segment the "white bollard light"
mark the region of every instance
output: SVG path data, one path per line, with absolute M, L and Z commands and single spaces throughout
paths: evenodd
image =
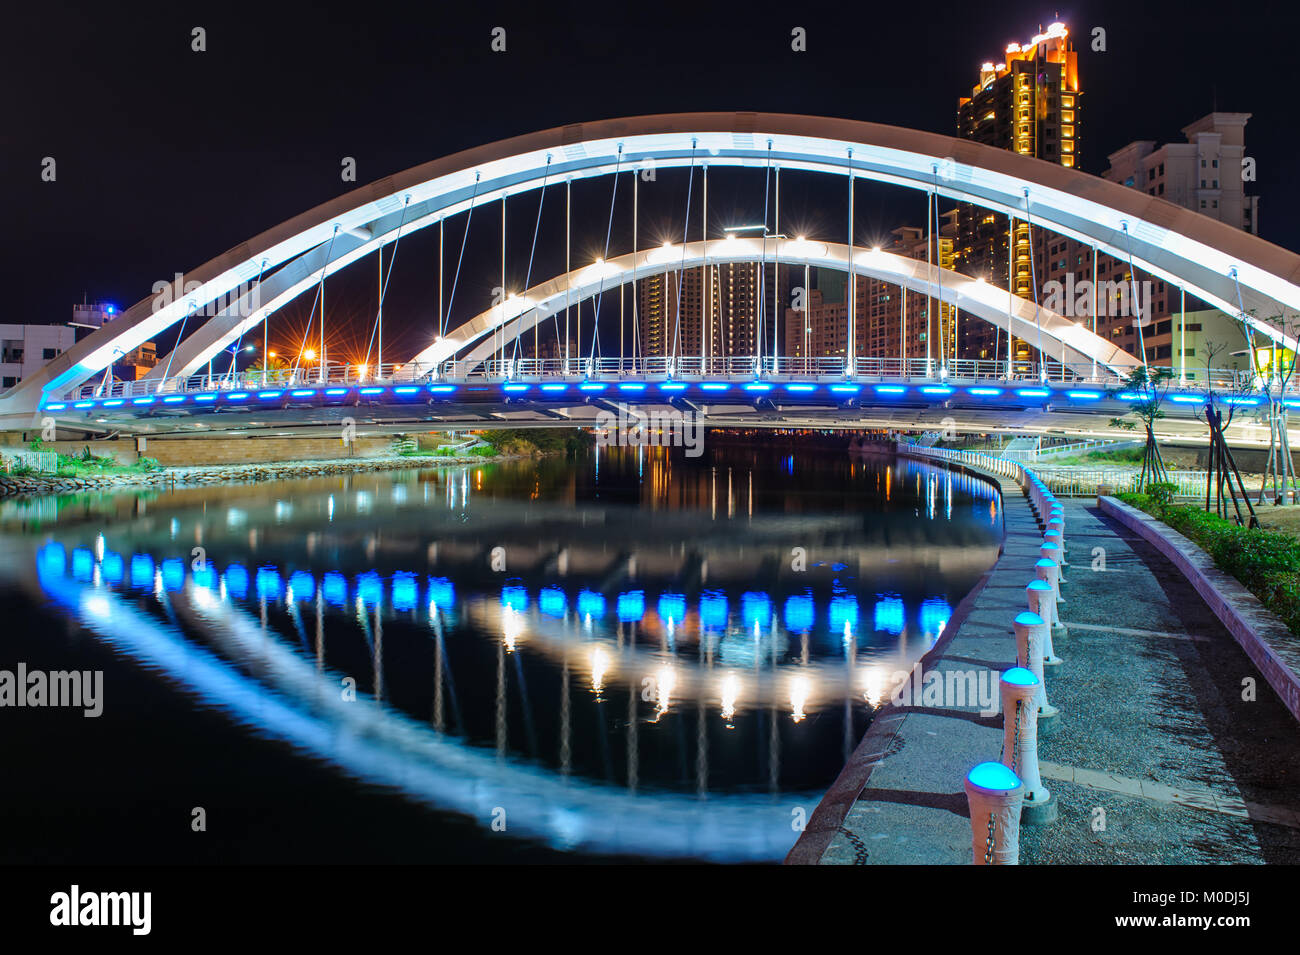
M 1045 538 L 1040 546 L 1040 552 L 1039 557 L 1054 560 L 1058 566 L 1058 586 L 1067 582 L 1062 573 L 1061 568 L 1063 564 L 1063 556 L 1060 546 L 1056 543 L 1049 539 Z
M 1064 636 L 1064 629 L 1060 621 L 1055 595 L 1049 583 L 1041 579 L 1034 579 L 1026 588 L 1028 609 L 1050 624 L 1047 629 L 1043 652 L 1044 666 L 1059 666 L 1063 661 L 1054 654 L 1053 638 L 1057 635 Z
M 1040 558 L 1035 565 L 1035 572 L 1039 579 L 1045 580 L 1052 586 L 1055 593 L 1058 605 L 1067 603 L 1061 593 L 1060 586 L 1059 567 L 1054 559 L 1046 558 Z
M 1042 784 L 1039 768 L 1037 748 L 1038 678 L 1028 669 L 1016 667 L 1004 672 L 999 679 L 1004 722 L 1004 738 L 1002 762 L 1017 773 L 1024 786 L 1024 797 L 1026 805 L 1033 803 L 1041 805 L 1048 801 L 1050 793 Z
M 1018 842 L 1020 818 L 1025 788 L 1017 774 L 1000 762 L 985 762 L 977 765 L 968 772 L 964 782 L 971 822 L 974 863 L 978 865 L 1018 865 Z
M 1069 566 L 1069 562 L 1064 559 L 1064 544 L 1060 530 L 1049 526 L 1044 535 L 1044 543 L 1051 542 L 1057 546 L 1060 556 L 1060 566 L 1065 567 Z
M 1043 667 L 1043 651 L 1048 628 L 1047 623 L 1036 613 L 1025 611 L 1018 615 L 1014 621 L 1017 650 L 1017 664 L 1031 671 L 1040 682 L 1038 693 L 1039 717 L 1043 719 L 1049 719 L 1059 715 L 1059 710 L 1048 702 Z

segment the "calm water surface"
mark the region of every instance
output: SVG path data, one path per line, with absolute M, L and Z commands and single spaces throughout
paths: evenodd
M 69 496 L 0 504 L 0 607 L 5 612 L 0 668 L 103 670 L 104 715 L 88 720 L 77 710 L 1 708 L 6 861 L 314 861 L 780 860 L 863 732 L 894 671 L 905 669 L 933 644 L 959 601 L 993 561 L 1001 534 L 1000 502 L 990 485 L 914 462 L 714 444 L 697 460 L 666 449 L 595 451 L 578 457 L 200 489 Z M 199 808 L 207 831 L 193 830 Z

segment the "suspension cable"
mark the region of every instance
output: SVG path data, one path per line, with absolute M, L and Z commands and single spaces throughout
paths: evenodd
M 687 194 L 682 246 L 682 263 L 679 267 L 677 280 L 672 352 L 672 356 L 675 362 L 680 342 L 680 316 L 682 292 L 685 277 L 684 270 L 684 264 L 686 257 L 692 194 L 693 194 L 693 178 L 697 140 L 692 138 L 691 161 L 688 177 L 688 190 Z
M 393 254 L 390 258 L 389 269 L 382 286 L 380 292 L 376 322 L 372 329 L 372 333 L 365 357 L 364 366 L 368 368 L 371 351 L 382 315 L 382 309 L 388 285 L 391 279 L 404 224 L 406 213 L 410 200 L 410 196 L 406 195 L 394 242 Z M 377 367 L 376 372 L 376 377 L 382 376 L 382 369 Z M 381 267 L 383 247 L 381 243 L 379 250 Z M 382 358 L 382 350 L 379 357 Z
M 336 222 L 333 231 L 322 266 L 320 279 L 317 284 L 317 291 L 309 317 L 309 321 L 304 331 L 303 338 L 297 351 L 291 371 L 291 377 L 296 377 L 301 357 L 315 319 L 316 307 L 320 301 L 326 270 L 332 256 L 332 248 L 340 227 Z M 322 313 L 322 327 L 324 318 Z
M 225 377 L 225 381 L 230 381 L 234 371 L 239 350 L 242 346 L 242 339 L 245 329 L 244 324 L 242 321 L 239 326 L 240 330 L 235 345 L 234 357 Z M 254 289 L 255 293 L 260 287 L 263 273 L 268 260 L 263 258 L 259 265 L 259 270 L 257 280 Z M 264 345 L 263 363 L 265 371 L 266 358 Z M 262 322 L 266 321 L 265 315 Z
M 552 155 L 548 153 L 541 187 L 541 191 L 529 259 L 522 293 L 526 294 L 529 287 L 535 252 L 545 198 L 550 165 L 552 160 Z M 520 335 L 522 328 L 522 322 L 517 320 L 513 354 L 513 359 L 518 359 L 520 347 Z M 536 323 L 534 323 L 534 350 L 536 353 Z M 541 357 L 534 354 L 534 358 Z
M 475 172 L 475 181 L 470 200 L 465 230 L 462 237 L 462 241 L 458 256 L 457 264 L 450 293 L 443 327 L 440 331 L 440 336 L 446 336 L 446 326 L 449 322 L 462 265 L 465 248 L 472 223 L 472 215 L 475 208 L 475 204 L 481 172 Z
M 1029 256 L 1031 276 L 1031 291 L 1033 295 L 1035 310 L 1035 319 L 1037 330 L 1037 346 L 1039 354 L 1040 370 L 1040 381 L 1047 381 L 1046 357 L 1042 345 L 1041 311 L 1039 304 L 1038 288 L 1036 282 L 1035 257 L 1032 236 L 1032 219 L 1029 206 L 1029 191 L 1026 187 L 1023 191 L 1025 199 L 1026 224 L 1029 250 Z M 1064 379 L 1064 368 L 1061 373 Z
M 1134 324 L 1137 329 L 1138 344 L 1144 371 L 1146 373 L 1148 367 L 1143 334 L 1143 318 L 1141 314 L 1140 302 L 1137 296 L 1136 274 L 1131 249 L 1131 240 L 1126 219 L 1121 224 L 1124 235 L 1129 267 L 1129 276 L 1131 288 L 1130 298 L 1137 313 L 1137 320 Z
M 768 233 L 768 223 L 771 175 L 772 142 L 769 138 L 767 145 L 767 157 L 765 169 L 764 210 L 763 232 L 761 242 L 760 264 L 757 280 L 756 322 L 757 330 L 755 345 L 756 368 L 754 373 L 758 373 L 764 349 L 765 315 L 766 244 Z
M 615 169 L 613 175 L 614 181 L 607 224 L 607 231 L 602 259 L 602 266 L 608 258 L 614 212 L 617 195 L 623 148 L 621 142 L 618 147 Z M 599 350 L 599 322 L 601 303 L 603 299 L 603 291 L 605 271 L 602 267 L 597 294 L 593 310 L 593 342 L 589 360 L 595 361 Z
M 1250 356 L 1250 365 L 1253 378 L 1260 378 L 1255 355 L 1254 331 L 1245 318 L 1246 313 L 1239 283 L 1237 267 L 1233 267 L 1229 274 L 1234 283 L 1239 311 L 1239 319 Z

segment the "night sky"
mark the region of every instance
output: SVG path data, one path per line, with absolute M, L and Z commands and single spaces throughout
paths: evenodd
M 1179 129 L 1213 109 L 1251 112 L 1246 151 L 1257 160 L 1262 235 L 1290 249 L 1300 249 L 1300 154 L 1296 147 L 1294 43 L 1300 16 L 1295 6 L 1249 4 L 1233 21 L 1219 18 L 1220 3 L 1179 2 L 973 3 L 948 8 L 935 4 L 595 4 L 559 0 L 514 8 L 495 4 L 294 4 L 281 11 L 264 4 L 97 4 L 92 10 L 50 1 L 6 13 L 2 55 L 5 120 L 0 126 L 0 183 L 8 322 L 64 322 L 82 294 L 127 306 L 147 296 L 154 282 L 191 269 L 269 227 L 356 186 L 340 181 L 341 157 L 356 157 L 359 185 L 458 150 L 543 128 L 616 116 L 692 110 L 756 110 L 841 116 L 954 134 L 957 100 L 977 79 L 978 64 L 1059 17 L 1075 35 L 1084 95 L 1080 139 L 1081 169 L 1100 174 L 1108 153 L 1133 140 L 1183 141 Z M 421 343 L 436 305 L 436 240 L 431 230 L 401 248 L 385 319 L 394 354 Z M 881 186 L 861 186 L 858 231 L 864 242 L 925 216 L 922 196 Z M 456 312 L 467 316 L 497 282 L 497 213 L 476 221 Z M 842 232 L 841 189 L 791 181 L 782 204 L 815 235 Z M 363 334 L 374 316 L 374 258 L 339 277 L 329 302 Z M 709 200 L 719 215 L 762 216 L 762 181 L 737 172 Z M 522 284 L 538 200 L 524 197 L 509 209 L 512 284 Z M 665 186 L 645 228 L 680 234 L 686 174 L 660 174 Z M 548 199 L 534 284 L 555 272 L 560 206 Z M 575 212 L 602 222 L 609 204 L 609 183 L 575 187 Z M 272 326 L 273 337 L 285 337 L 311 304 L 286 309 Z M 1106 28 L 1107 52 L 1092 52 L 1088 36 L 1095 25 Z M 808 53 L 790 51 L 790 29 L 808 30 Z M 507 53 L 489 50 L 492 27 L 507 28 Z M 193 26 L 207 29 L 207 53 L 190 51 Z M 57 182 L 40 181 L 45 156 L 57 160 Z

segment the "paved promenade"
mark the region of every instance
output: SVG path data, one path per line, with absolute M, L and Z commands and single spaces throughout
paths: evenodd
M 1057 731 L 1039 742 L 1043 782 L 1057 798 L 1059 819 L 1045 826 L 1021 828 L 1021 863 L 1300 863 L 1300 727 L 1186 579 L 1154 548 L 1099 512 L 1093 499 L 1064 500 L 1069 561 L 1061 615 L 1069 635 L 1055 646 L 1065 664 L 1047 670 L 1049 700 L 1062 711 Z M 969 864 L 972 860 L 970 825 L 961 781 L 976 762 L 1000 758 L 1002 716 L 980 717 L 976 707 L 944 709 L 912 706 L 882 710 L 786 861 L 805 864 Z M 1041 532 L 1021 488 L 1011 479 L 1001 479 L 1007 529 L 1003 552 L 978 589 L 957 608 L 944 638 L 926 659 L 925 669 L 1002 672 L 1016 663 L 1011 621 L 1026 605 L 1024 587 L 1032 578 Z

